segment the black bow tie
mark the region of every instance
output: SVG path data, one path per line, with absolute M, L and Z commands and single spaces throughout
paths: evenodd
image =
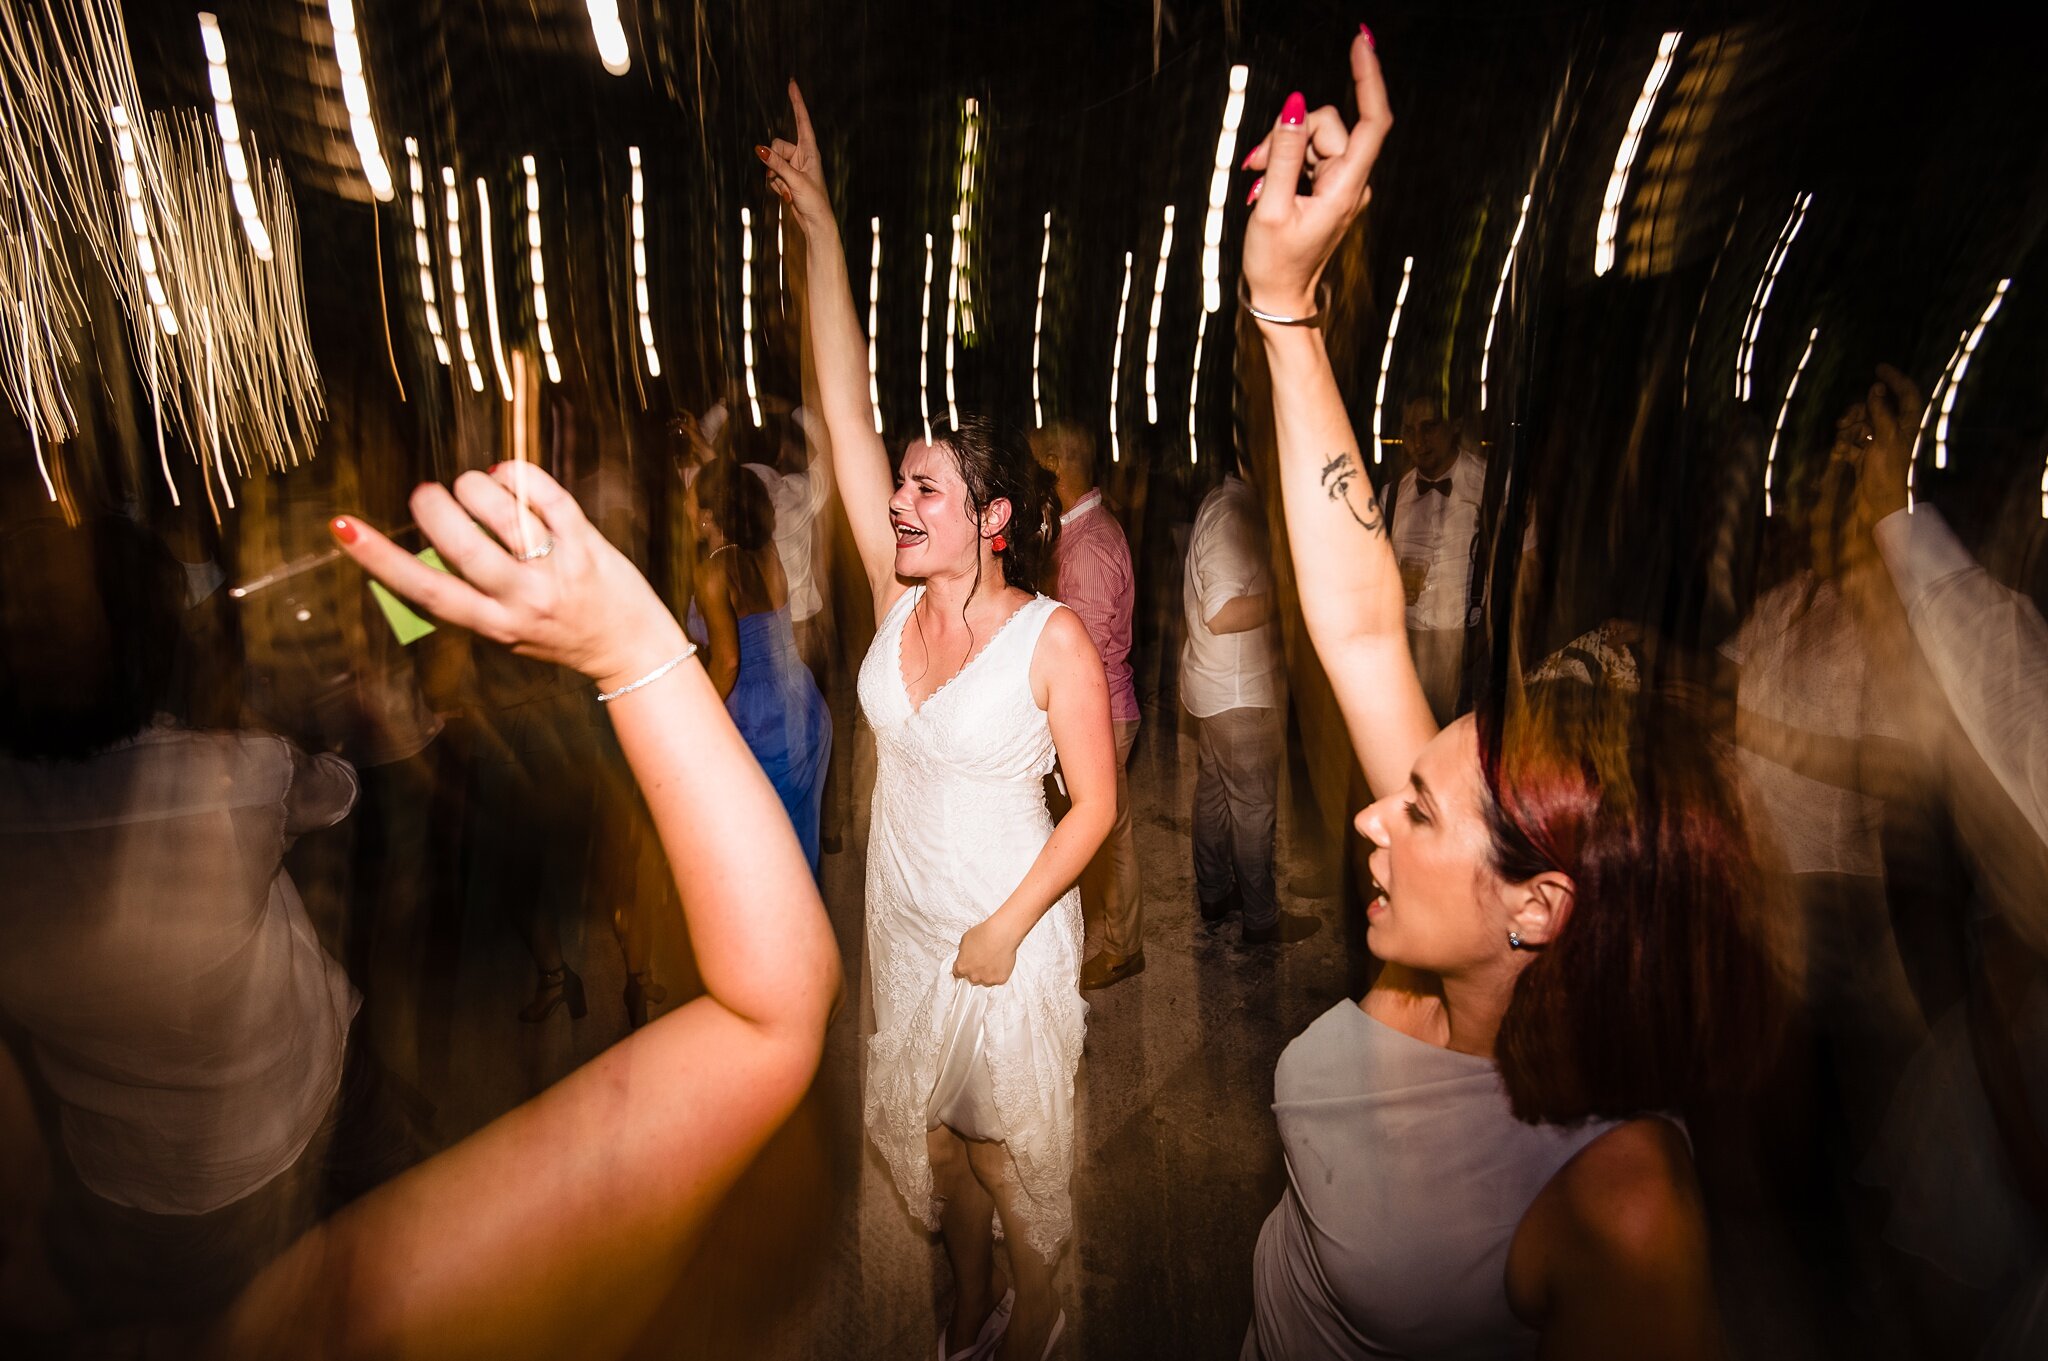
M 1448 499 L 1452 486 L 1452 479 L 1449 475 L 1440 479 L 1421 478 L 1418 474 L 1417 483 L 1418 494 L 1436 493 L 1444 496 Z

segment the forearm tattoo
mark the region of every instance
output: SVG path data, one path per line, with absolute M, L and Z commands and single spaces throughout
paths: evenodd
M 1320 479 L 1330 500 L 1342 503 L 1355 521 L 1368 532 L 1383 537 L 1388 536 L 1388 529 L 1379 504 L 1354 455 L 1343 451 L 1330 460 L 1321 471 Z M 1363 496 L 1362 508 L 1352 494 L 1353 483 L 1360 484 Z

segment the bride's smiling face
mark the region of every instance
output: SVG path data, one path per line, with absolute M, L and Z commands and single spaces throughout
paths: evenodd
M 897 488 L 889 503 L 891 523 L 896 536 L 895 573 L 906 578 L 921 578 L 971 570 L 980 551 L 981 535 L 956 458 L 949 447 L 921 442 L 911 443 L 902 460 Z

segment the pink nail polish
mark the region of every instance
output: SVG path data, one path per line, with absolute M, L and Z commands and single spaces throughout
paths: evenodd
M 1280 122 L 1287 125 L 1299 125 L 1304 122 L 1306 110 L 1305 99 L 1301 92 L 1295 91 L 1289 95 L 1283 106 Z
M 1245 170 L 1251 168 L 1253 159 L 1257 153 L 1256 146 L 1246 157 L 1241 164 L 1240 169 Z
M 1259 176 L 1251 186 L 1246 199 L 1247 206 L 1253 204 L 1260 195 L 1263 184 L 1263 176 Z
M 1368 25 L 1361 23 L 1360 28 L 1361 35 L 1366 39 L 1368 46 L 1372 48 L 1376 51 L 1376 40 Z

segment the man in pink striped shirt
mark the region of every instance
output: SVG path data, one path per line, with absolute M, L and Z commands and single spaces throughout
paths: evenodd
M 1118 758 L 1117 811 L 1112 831 L 1080 880 L 1084 914 L 1101 948 L 1083 964 L 1081 988 L 1104 988 L 1144 970 L 1142 908 L 1127 764 L 1139 727 L 1140 714 L 1130 662 L 1135 589 L 1132 561 L 1125 533 L 1094 483 L 1096 446 L 1091 434 L 1071 423 L 1057 422 L 1037 433 L 1033 444 L 1041 462 L 1055 474 L 1063 515 L 1056 549 L 1057 597 L 1078 615 L 1100 654 L 1106 672 Z

